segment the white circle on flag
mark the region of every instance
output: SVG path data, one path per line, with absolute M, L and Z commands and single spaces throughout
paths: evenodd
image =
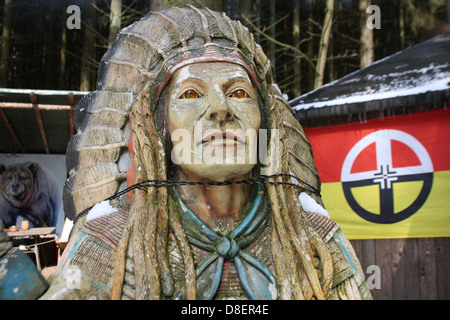
M 342 167 L 341 174 L 341 180 L 344 194 L 347 201 L 351 208 L 361 217 L 370 222 L 386 224 L 399 222 L 409 217 L 419 210 L 426 200 L 431 190 L 433 178 L 433 165 L 430 157 L 426 149 L 416 138 L 409 134 L 399 130 L 387 129 L 376 131 L 366 136 L 355 144 L 347 155 Z M 393 188 L 393 183 L 410 182 L 413 181 L 423 181 L 422 188 L 418 196 L 413 200 L 409 206 L 397 213 L 394 205 L 395 199 Z M 355 188 L 376 185 L 379 187 L 379 195 L 380 213 L 370 212 L 360 203 L 356 200 L 352 190 Z M 419 160 L 419 164 L 407 166 L 400 166 L 394 167 L 394 163 L 392 149 L 392 141 L 396 140 L 410 148 L 415 155 Z M 364 150 L 372 144 L 375 144 L 376 169 L 359 172 L 351 172 L 357 158 Z
M 399 130 L 388 129 L 376 131 L 366 136 L 354 145 L 354 146 L 347 155 L 342 167 L 341 174 L 341 181 L 344 182 L 365 180 L 373 178 L 375 182 L 380 183 L 382 189 L 386 188 L 390 188 L 392 182 L 397 180 L 398 176 L 406 175 L 428 173 L 433 173 L 433 165 L 430 156 L 425 148 L 416 138 L 409 134 Z M 414 166 L 395 168 L 395 173 L 392 172 L 393 168 L 393 164 L 391 142 L 393 140 L 399 141 L 409 147 L 417 156 L 420 161 L 420 165 Z M 352 167 L 356 159 L 361 152 L 374 142 L 376 146 L 376 156 L 377 170 L 351 173 Z

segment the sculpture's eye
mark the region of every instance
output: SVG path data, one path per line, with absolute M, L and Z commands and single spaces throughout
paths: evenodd
M 247 97 L 247 95 L 246 91 L 242 90 L 243 89 L 239 89 L 237 90 L 236 90 L 230 95 L 234 98 L 238 99 L 242 99 Z
M 195 90 L 191 90 L 191 89 L 183 93 L 182 98 L 187 99 L 194 99 L 199 97 L 199 96 Z

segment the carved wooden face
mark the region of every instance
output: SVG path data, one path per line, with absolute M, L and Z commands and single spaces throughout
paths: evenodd
M 246 71 L 239 65 L 222 62 L 208 62 L 188 65 L 176 71 L 169 86 L 170 93 L 168 109 L 168 127 L 173 146 L 171 157 L 172 161 L 182 169 L 188 176 L 215 181 L 224 181 L 248 175 L 257 162 L 257 143 L 258 131 L 261 125 L 261 113 L 258 103 L 258 95 Z

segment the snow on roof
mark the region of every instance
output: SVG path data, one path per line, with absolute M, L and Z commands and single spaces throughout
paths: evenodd
M 369 101 L 389 99 L 397 97 L 414 95 L 434 91 L 448 90 L 450 81 L 449 64 L 436 66 L 432 62 L 428 68 L 437 70 L 444 69 L 442 72 L 429 74 L 425 73 L 417 77 L 406 79 L 403 77 L 411 72 L 409 70 L 404 74 L 400 74 L 389 83 L 382 80 L 380 85 L 372 86 L 367 86 L 362 90 L 358 92 L 354 92 L 335 97 L 333 100 L 318 101 L 314 102 L 298 104 L 292 108 L 296 110 L 312 108 L 318 108 L 330 105 L 336 106 L 339 105 L 365 102 Z M 394 76 L 395 73 L 381 76 L 372 76 L 376 80 L 384 78 L 387 79 Z M 356 79 L 352 81 L 358 81 Z
M 399 103 L 412 103 L 410 98 L 407 102 L 399 101 L 399 98 L 431 93 L 441 91 L 445 91 L 448 97 L 450 92 L 450 33 L 445 33 L 378 61 L 366 68 L 359 70 L 297 98 L 289 102 L 294 111 L 298 112 L 313 108 L 317 109 L 327 107 L 336 109 L 340 106 L 359 105 L 376 101 L 394 99 Z M 432 99 L 439 98 L 439 95 L 432 95 Z

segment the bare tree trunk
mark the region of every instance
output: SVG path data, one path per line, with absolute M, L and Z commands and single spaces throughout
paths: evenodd
M 372 0 L 359 0 L 360 22 L 360 31 L 361 29 L 360 38 L 360 68 L 364 68 L 368 66 L 373 63 L 374 59 L 374 48 L 373 29 L 367 28 L 367 20 L 368 16 L 367 11 L 368 8 L 371 4 Z
M 336 75 L 337 71 L 336 64 L 336 60 L 334 59 L 329 59 L 327 63 L 328 63 L 328 81 L 331 82 L 335 80 L 336 80 L 337 76 Z M 329 52 L 331 57 L 333 56 L 335 44 L 334 33 L 332 32 L 331 31 L 330 35 L 328 52 Z M 335 32 L 334 28 L 333 29 Z
M 120 0 L 111 0 L 110 20 L 109 37 L 109 46 L 111 46 L 113 42 L 114 42 L 121 27 L 121 7 L 122 1 Z
M 163 9 L 164 8 L 163 5 L 162 0 L 150 0 L 149 9 L 151 11 L 158 11 Z
M 256 0 L 256 12 L 255 23 L 259 31 L 260 29 L 261 31 L 261 0 Z M 257 32 L 255 36 L 255 39 L 258 44 L 262 43 L 261 42 L 261 36 L 259 32 Z
M 300 1 L 298 0 L 294 0 L 295 4 L 294 3 L 293 18 L 293 42 L 296 47 L 300 44 Z M 294 86 L 293 93 L 295 97 L 300 96 L 301 94 L 301 58 L 297 55 L 294 62 Z
M 400 36 L 401 50 L 404 50 L 406 47 L 405 36 L 406 38 L 405 25 L 405 7 L 404 0 L 401 0 L 399 4 L 399 24 Z
M 59 80 L 59 89 L 64 89 L 65 87 L 66 81 L 66 56 L 67 36 L 67 32 L 66 21 L 63 19 L 61 34 L 60 56 Z M 62 13 L 64 17 L 66 13 L 67 3 L 65 0 L 62 7 Z
M 324 21 L 322 29 L 318 58 L 316 66 L 316 69 L 314 85 L 314 89 L 321 87 L 323 85 L 324 73 L 327 59 L 327 55 L 329 42 L 333 20 L 334 4 L 334 0 L 327 0 L 326 4 Z
M 447 23 L 450 23 L 450 0 L 446 0 L 446 19 Z
M 0 87 L 6 87 L 8 83 L 8 79 L 9 69 L 8 63 L 10 52 L 11 23 L 12 11 L 12 0 L 5 0 L 4 9 L 3 27 L 2 34 L 1 48 L 0 71 Z
M 270 27 L 269 34 L 272 39 L 276 39 L 276 28 L 275 24 L 276 18 L 276 5 L 275 1 L 270 1 Z M 269 58 L 271 62 L 273 69 L 276 69 L 276 52 L 275 54 L 276 47 L 274 42 L 270 40 L 269 47 Z
M 417 3 L 417 1 L 407 0 L 405 2 L 405 11 L 409 17 L 408 22 L 408 26 L 414 36 L 418 38 L 421 38 L 425 32 L 436 27 L 439 23 L 437 18 L 435 14 L 435 9 L 434 5 L 432 1 L 424 1 L 421 3 Z
M 52 55 L 51 51 L 52 43 L 52 36 L 54 32 L 53 24 L 50 23 L 50 13 L 46 11 L 43 25 L 44 23 L 44 28 L 49 31 L 43 34 L 42 41 L 42 50 L 41 54 L 42 54 L 41 62 L 42 74 L 38 84 L 44 88 L 54 88 L 55 85 L 53 80 L 51 71 L 52 67 L 51 55 Z
M 239 0 L 240 10 L 240 14 L 239 19 L 243 18 L 241 17 L 244 16 L 250 16 L 253 12 L 253 0 Z M 250 31 L 251 32 L 252 32 L 251 28 Z
M 184 5 L 191 4 L 198 7 L 206 7 L 213 10 L 218 11 L 225 11 L 226 7 L 226 0 L 162 0 L 164 8 L 167 8 L 175 6 L 180 6 Z
M 82 57 L 81 68 L 80 87 L 80 91 L 89 91 L 91 88 L 91 65 L 95 59 L 95 42 L 93 29 L 94 23 L 95 13 L 95 9 L 92 3 L 88 2 L 87 1 L 85 11 L 86 9 L 86 22 L 83 28 L 84 30 L 84 41 Z
M 315 0 L 308 0 L 308 5 L 309 15 L 308 13 L 309 20 L 308 27 L 307 31 L 310 36 L 314 33 L 314 25 L 312 22 L 314 15 Z M 315 86 L 314 85 L 315 71 L 309 63 L 308 66 L 308 79 L 307 77 L 308 85 L 308 91 Z M 308 41 L 307 54 L 308 58 L 312 59 L 315 55 L 315 39 L 311 37 L 312 38 Z

